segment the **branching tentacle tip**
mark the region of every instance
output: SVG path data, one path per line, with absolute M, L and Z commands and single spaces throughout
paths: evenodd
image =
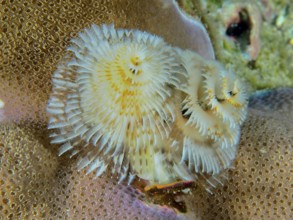
M 159 37 L 136 30 L 115 30 L 113 25 L 106 25 L 98 26 L 94 25 L 80 33 L 78 38 L 72 40 L 72 44 L 68 49 L 68 56 L 53 75 L 53 91 L 47 109 L 50 119 L 49 129 L 57 129 L 56 133 L 51 142 L 63 144 L 60 150 L 60 154 L 73 150 L 80 143 L 87 143 L 89 147 L 78 150 L 85 153 L 93 151 L 98 159 L 102 153 L 113 157 L 122 153 L 124 148 L 137 150 L 148 147 L 151 142 L 157 143 L 159 139 L 167 138 L 170 132 L 171 127 L 170 123 L 174 122 L 173 104 L 168 101 L 173 93 L 172 87 L 178 86 L 177 69 L 179 69 L 174 50 Z M 93 158 L 89 160 L 82 159 L 78 167 L 90 166 L 89 170 L 97 170 L 99 175 L 107 166 L 108 161 L 104 161 L 102 166 L 100 161 Z M 128 160 L 126 156 L 123 160 Z
M 246 115 L 247 98 L 242 85 L 231 72 L 227 72 L 217 61 L 207 61 L 194 52 L 172 47 L 166 44 L 162 38 L 137 30 L 115 29 L 113 25 L 94 25 L 78 34 L 78 38 L 73 39 L 67 54 L 53 76 L 53 91 L 48 103 L 47 110 L 49 114 L 49 124 L 48 128 L 54 130 L 50 136 L 53 144 L 61 144 L 59 155 L 71 151 L 71 156 L 79 155 L 78 170 L 87 168 L 87 174 L 96 171 L 96 176 L 102 175 L 109 166 L 113 173 L 119 173 L 119 183 L 127 178 L 129 184 L 136 175 L 154 184 L 168 183 L 180 180 L 193 180 L 203 173 L 217 174 L 223 169 L 229 167 L 235 156 L 240 133 L 240 127 Z
M 236 79 L 232 72 L 227 72 L 219 62 L 215 61 L 207 61 L 203 59 L 196 54 L 190 51 L 180 51 L 181 62 L 187 72 L 188 78 L 188 84 L 187 88 L 179 88 L 184 95 L 181 106 L 182 116 L 186 120 L 185 124 L 192 132 L 181 129 L 185 137 L 182 148 L 182 161 L 186 161 L 190 169 L 199 172 L 217 174 L 223 169 L 229 167 L 230 163 L 235 157 L 240 134 L 240 127 L 245 117 L 247 105 L 247 99 L 246 94 L 240 81 Z

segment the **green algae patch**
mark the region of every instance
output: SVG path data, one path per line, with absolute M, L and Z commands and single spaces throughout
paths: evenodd
M 201 20 L 207 28 L 214 46 L 216 58 L 224 64 L 227 68 L 232 70 L 246 82 L 249 91 L 251 92 L 263 89 L 268 89 L 282 87 L 293 87 L 293 12 L 293 7 L 290 7 L 289 0 L 283 1 L 270 1 L 266 6 L 258 1 L 248 1 L 245 3 L 236 0 L 218 1 L 203 1 L 181 0 L 181 6 L 186 12 L 192 15 L 192 10 L 201 11 Z M 240 6 L 245 9 L 254 8 L 255 10 L 248 10 L 249 21 L 253 23 L 250 27 L 250 33 L 255 33 L 253 29 L 259 24 L 260 28 L 258 34 L 259 42 L 247 42 L 247 48 L 253 49 L 260 47 L 258 55 L 254 58 L 244 49 L 246 47 L 227 35 L 227 23 L 224 22 L 225 19 L 229 21 L 229 14 L 227 15 L 226 7 L 232 7 L 229 11 L 232 20 L 238 12 Z M 260 20 L 256 11 L 262 16 Z

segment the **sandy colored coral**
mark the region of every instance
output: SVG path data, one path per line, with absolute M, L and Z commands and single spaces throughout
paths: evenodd
M 172 14 L 167 16 L 163 11 L 162 16 L 156 16 L 157 4 L 151 4 L 150 11 L 141 10 L 147 8 L 144 0 L 134 5 L 129 1 L 74 1 L 17 1 L 13 1 L 1 1 L 0 14 L 0 61 L 0 99 L 4 101 L 6 119 L 26 119 L 33 120 L 37 123 L 28 122 L 20 124 L 1 125 L 0 134 L 0 181 L 1 187 L 0 202 L 0 218 L 5 217 L 24 219 L 37 218 L 81 218 L 100 217 L 105 219 L 118 218 L 142 219 L 146 216 L 151 219 L 166 218 L 172 219 L 188 217 L 192 219 L 199 213 L 206 219 L 234 219 L 239 217 L 245 219 L 292 218 L 292 168 L 288 167 L 292 159 L 292 104 L 292 90 L 283 90 L 281 96 L 279 91 L 268 98 L 258 97 L 251 107 L 248 121 L 244 123 L 239 155 L 235 163 L 235 169 L 230 172 L 230 178 L 226 185 L 215 190 L 213 196 L 201 189 L 192 189 L 189 194 L 181 197 L 186 204 L 188 213 L 177 215 L 171 208 L 155 206 L 150 203 L 150 199 L 131 187 L 118 185 L 109 176 L 102 179 L 95 179 L 91 176 L 84 176 L 83 172 L 77 173 L 73 160 L 69 160 L 65 157 L 58 158 L 56 150 L 48 143 L 46 126 L 37 124 L 45 120 L 45 108 L 50 88 L 50 77 L 64 53 L 64 48 L 68 46 L 69 41 L 77 32 L 93 23 L 114 22 L 121 27 L 144 27 L 151 32 L 160 31 L 169 42 L 184 47 L 180 40 L 187 29 L 178 31 L 182 21 Z M 276 44 L 281 45 L 282 57 L 288 57 L 288 52 L 283 50 L 287 45 L 274 40 Z M 268 111 L 268 103 L 277 103 L 273 111 Z M 275 65 L 276 69 L 287 67 L 278 59 L 279 67 Z M 242 67 L 243 63 L 234 60 L 236 66 Z M 282 111 L 275 110 L 282 105 Z M 289 27 L 286 22 L 282 28 Z M 279 36 L 281 32 L 272 32 Z M 282 82 L 291 82 L 285 78 Z M 95 193 L 88 194 L 91 190 Z M 169 24 L 164 23 L 167 19 Z M 187 41 L 189 46 L 191 41 Z
M 57 150 L 51 145 L 46 137 L 48 133 L 46 127 L 33 124 L 24 124 L 22 125 L 7 125 L 1 126 L 0 133 L 0 161 L 1 165 L 0 172 L 1 179 L 0 212 L 0 219 L 8 217 L 10 219 L 52 218 L 54 219 L 59 218 L 78 219 L 87 218 L 110 219 L 142 219 L 146 216 L 153 218 L 166 217 L 175 218 L 175 212 L 169 209 L 165 209 L 159 210 L 155 207 L 146 207 L 139 198 L 143 199 L 143 195 L 130 186 L 118 185 L 116 180 L 109 176 L 96 179 L 94 175 L 85 175 L 85 172 L 77 172 L 75 165 L 76 161 L 67 159 L 66 157 L 61 158 L 57 156 Z
M 74 37 L 78 32 L 94 23 L 98 25 L 105 23 L 109 24 L 114 23 L 116 28 L 134 28 L 144 30 L 162 37 L 170 44 L 184 48 L 192 49 L 200 53 L 204 57 L 209 58 L 213 58 L 213 50 L 211 46 L 210 40 L 203 26 L 199 23 L 186 18 L 182 14 L 171 0 L 163 1 L 157 1 L 153 0 L 147 1 L 142 0 L 134 2 L 130 0 L 98 1 L 29 1 L 16 0 L 14 1 L 1 1 L 0 14 L 0 58 L 1 62 L 0 69 L 0 99 L 3 99 L 6 104 L 6 112 L 11 112 L 11 114 L 7 114 L 7 118 L 15 118 L 19 119 L 28 118 L 35 120 L 44 120 L 45 116 L 45 103 L 47 102 L 51 84 L 49 76 L 53 73 L 64 54 L 65 49 L 69 44 L 70 39 Z M 36 112 L 32 116 L 31 112 Z M 15 103 L 23 103 L 20 105 Z
M 152 204 L 153 199 L 130 186 L 118 185 L 116 180 L 106 175 L 101 178 L 94 179 L 94 175 L 84 175 L 84 172 L 77 172 L 75 168 L 75 160 L 69 160 L 65 157 L 57 157 L 56 149 L 49 145 L 45 134 L 48 132 L 45 127 L 34 124 L 14 125 L 2 125 L 0 134 L 1 156 L 1 196 L 0 217 L 8 216 L 23 219 L 35 217 L 54 218 L 58 217 L 73 218 L 100 217 L 104 219 L 111 219 L 119 217 L 119 219 L 141 219 L 145 216 L 150 219 L 178 219 L 185 218 L 193 219 L 198 215 L 205 219 L 255 219 L 262 219 L 275 218 L 288 219 L 292 218 L 292 168 L 290 164 L 292 160 L 293 127 L 292 125 L 293 117 L 291 113 L 293 109 L 293 89 L 280 89 L 266 94 L 254 96 L 251 100 L 249 119 L 244 123 L 239 152 L 234 168 L 228 174 L 229 178 L 225 185 L 212 190 L 214 194 L 210 194 L 199 186 L 192 188 L 178 199 L 186 204 L 186 213 L 177 214 L 172 208 L 172 204 L 167 203 L 168 206 L 159 206 Z

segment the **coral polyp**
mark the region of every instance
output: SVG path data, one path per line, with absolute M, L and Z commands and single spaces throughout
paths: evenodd
M 179 66 L 172 48 L 165 43 L 160 37 L 136 30 L 115 30 L 113 25 L 109 26 L 105 25 L 99 27 L 94 25 L 80 34 L 78 38 L 72 40 L 73 45 L 68 49 L 69 53 L 53 75 L 53 92 L 49 101 L 47 110 L 50 115 L 49 129 L 56 129 L 52 136 L 52 143 L 61 144 L 60 155 L 71 149 L 74 155 L 79 151 L 82 156 L 79 165 L 80 169 L 89 166 L 89 171 L 97 170 L 97 175 L 102 174 L 111 160 L 123 179 L 129 170 L 127 151 L 145 152 L 148 146 L 156 146 L 163 139 L 169 136 L 171 124 L 174 120 L 173 107 L 170 98 L 172 94 L 171 88 L 179 85 L 175 75 Z M 77 147 L 83 145 L 82 149 Z
M 181 54 L 182 64 L 187 72 L 187 80 L 186 84 L 181 84 L 179 90 L 181 91 L 180 100 L 181 112 L 177 113 L 178 117 L 176 122 L 177 130 L 174 134 L 177 138 L 181 139 L 182 151 L 182 161 L 186 161 L 190 169 L 199 172 L 217 174 L 223 169 L 229 167 L 231 162 L 235 157 L 240 136 L 240 126 L 246 117 L 247 101 L 247 97 L 242 83 L 234 77 L 232 73 L 224 69 L 221 64 L 216 61 L 207 61 L 194 52 L 177 50 Z M 182 135 L 178 135 L 181 131 Z

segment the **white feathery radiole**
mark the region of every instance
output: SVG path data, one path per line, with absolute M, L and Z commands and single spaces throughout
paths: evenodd
M 146 152 L 151 145 L 154 151 L 160 151 L 160 146 L 157 146 L 160 141 L 168 138 L 174 120 L 173 103 L 169 101 L 173 93 L 172 87 L 178 87 L 178 81 L 176 75 L 179 67 L 174 50 L 159 37 L 136 30 L 115 30 L 113 25 L 103 25 L 99 27 L 95 25 L 80 33 L 78 38 L 72 40 L 72 44 L 68 49 L 68 54 L 53 75 L 53 91 L 48 104 L 47 110 L 50 116 L 49 129 L 54 129 L 51 143 L 61 144 L 60 155 L 69 151 L 77 152 L 81 158 L 78 164 L 79 169 L 87 167 L 89 171 L 97 170 L 97 177 L 104 172 L 109 163 L 113 163 L 116 171 L 119 171 L 121 178 L 125 178 L 130 170 L 128 152 L 132 152 L 139 157 L 138 152 Z M 138 171 L 139 167 L 131 166 L 132 170 L 139 176 L 145 176 Z M 145 159 L 152 161 L 156 154 Z M 156 182 L 161 182 L 159 178 Z
M 185 68 L 187 73 L 187 84 L 179 86 L 181 101 L 181 112 L 177 111 L 176 125 L 178 130 L 183 133 L 183 140 L 181 140 L 182 152 L 182 157 L 181 162 L 186 162 L 190 170 L 197 172 L 217 174 L 223 169 L 229 167 L 231 162 L 235 157 L 240 136 L 240 127 L 246 115 L 247 102 L 247 98 L 242 85 L 231 72 L 227 72 L 217 61 L 209 61 L 205 60 L 195 53 L 191 51 L 177 49 L 177 52 L 180 56 L 182 64 Z
M 49 123 L 48 128 L 52 130 L 51 136 L 51 144 L 60 144 L 59 155 L 71 151 L 71 157 L 76 155 L 80 158 L 77 166 L 79 170 L 87 168 L 87 173 L 96 172 L 96 176 L 100 176 L 108 169 L 119 174 L 119 182 L 127 179 L 129 184 L 137 176 L 148 181 L 150 185 L 155 184 L 169 184 L 173 182 L 195 180 L 199 175 L 210 174 L 218 174 L 223 169 L 229 167 L 231 162 L 235 157 L 240 134 L 240 126 L 244 121 L 246 114 L 247 99 L 242 83 L 235 77 L 231 71 L 227 71 L 216 61 L 207 61 L 194 52 L 172 47 L 161 38 L 152 34 L 136 30 L 115 29 L 113 25 L 92 26 L 79 33 L 78 37 L 72 40 L 72 44 L 68 49 L 67 53 L 52 77 L 52 93 L 48 102 L 47 111 L 49 115 Z

